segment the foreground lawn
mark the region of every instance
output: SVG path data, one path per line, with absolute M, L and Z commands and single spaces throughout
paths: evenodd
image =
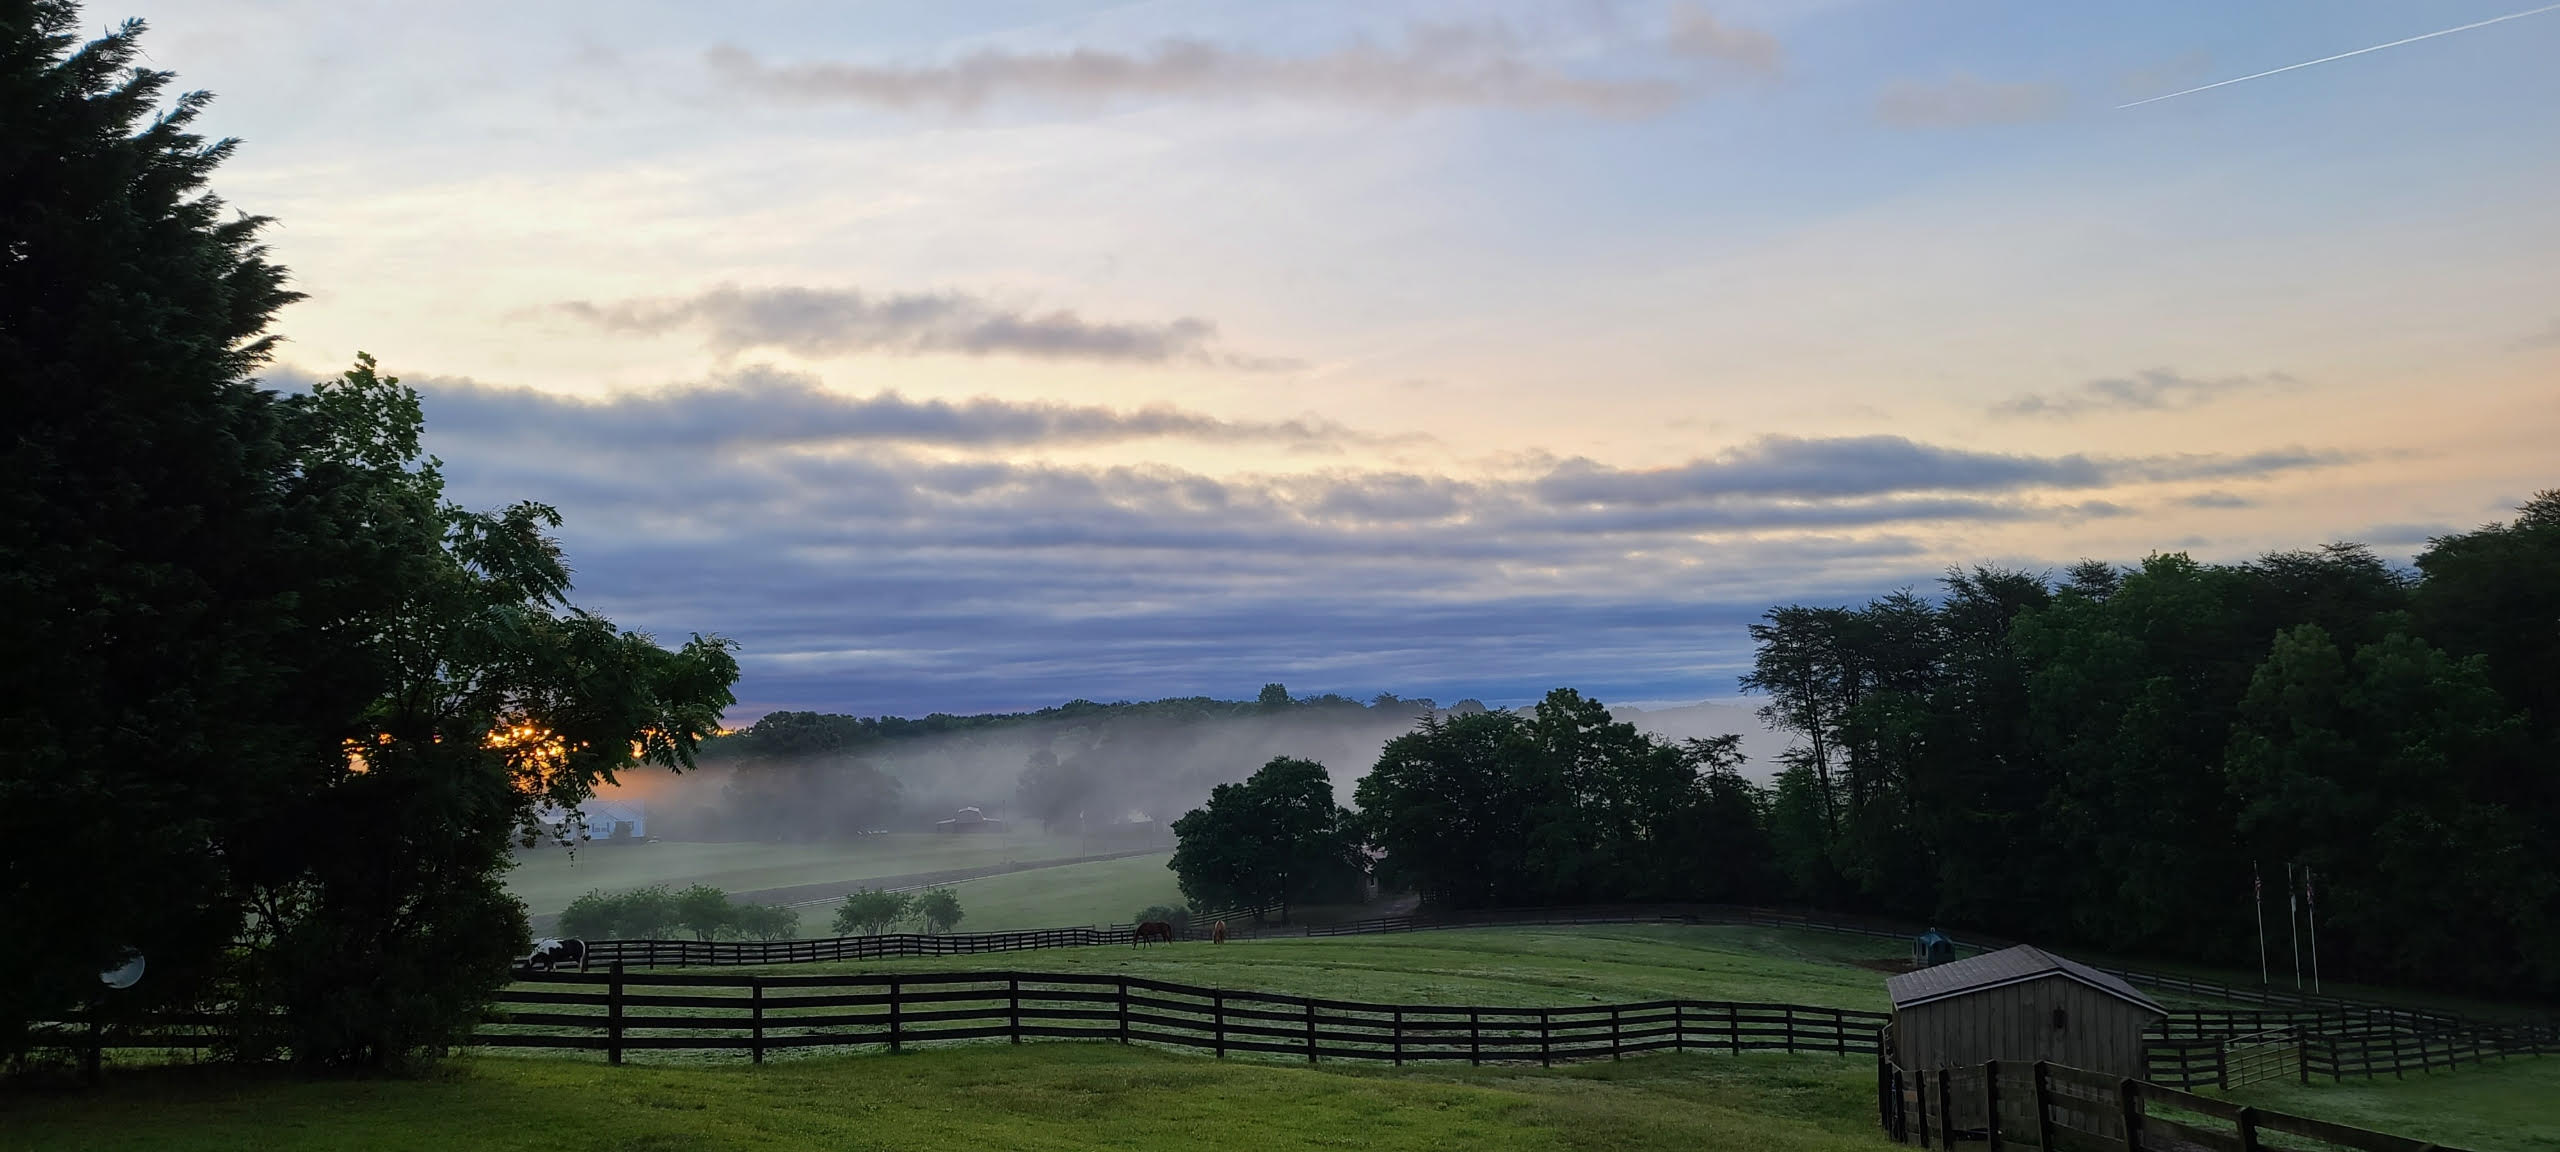
M 1232 1062 L 1099 1043 L 980 1047 L 781 1063 L 764 1067 L 616 1068 L 559 1060 L 471 1057 L 420 1080 L 305 1080 L 216 1069 L 168 1069 L 115 1076 L 98 1092 L 0 1097 L 0 1150 L 314 1152 L 343 1149 L 563 1152 L 685 1152 L 697 1149 L 1190 1149 L 1218 1146 L 1259 1149 L 1768 1149 L 1818 1151 L 1890 1147 L 1874 1130 L 1871 1066 L 1815 1057 L 1653 1057 L 1559 1070 L 1479 1069 L 1411 1071 Z
M 1018 833 L 958 836 L 929 833 L 894 833 L 842 841 L 806 844 L 666 842 L 586 846 L 573 854 L 556 848 L 528 851 L 508 876 L 508 886 L 535 915 L 555 914 L 591 888 L 617 892 L 659 883 L 682 887 L 701 882 L 735 894 L 803 884 L 849 881 L 1095 854 L 1075 838 Z
M 1442 930 L 1390 935 L 1240 940 L 1221 945 L 1194 942 L 1133 948 L 1128 945 L 765 969 L 759 971 L 947 971 L 1014 970 L 1138 975 L 1205 986 L 1382 1002 L 1546 1006 L 1672 998 L 1781 1002 L 1850 1009 L 1885 1010 L 1884 973 L 1854 962 L 1900 955 L 1898 942 L 1788 930 L 1714 926 L 1570 926 Z
M 2463 1067 L 2459 1070 L 2391 1079 L 2262 1083 L 2231 1091 L 2228 1097 L 2253 1105 L 2482 1152 L 2553 1152 L 2560 1149 L 2560 1054 Z
M 1175 878 L 1167 866 L 1171 853 L 1156 854 L 983 877 L 952 883 L 965 913 L 958 932 L 995 932 L 1128 922 L 1136 912 L 1151 905 L 1183 903 Z M 834 905 L 813 905 L 800 909 L 802 937 L 833 937 Z

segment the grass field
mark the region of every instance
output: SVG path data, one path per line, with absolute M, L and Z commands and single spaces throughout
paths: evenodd
M 117 1077 L 98 1093 L 0 1097 L 0 1150 L 112 1152 L 315 1152 L 344 1149 L 558 1152 L 688 1152 L 713 1149 L 1146 1150 L 1230 1146 L 1260 1149 L 1683 1149 L 1869 1150 L 1889 1147 L 1873 1130 L 1871 1067 L 1819 1057 L 1662 1057 L 1557 1070 L 1407 1070 L 1230 1062 L 1103 1043 L 981 1047 L 804 1061 L 758 1067 L 619 1068 L 556 1060 L 472 1057 L 422 1080 L 307 1080 L 206 1069 L 173 1069 Z
M 1183 903 L 1173 875 L 1166 866 L 1171 856 L 1166 853 L 988 876 L 951 884 L 961 902 L 965 917 L 957 930 L 965 932 L 992 932 L 1127 922 L 1136 912 L 1151 905 Z M 801 909 L 802 936 L 833 936 L 833 905 L 815 905 Z
M 1792 930 L 1715 926 L 1595 926 L 1446 930 L 1370 936 L 1241 940 L 1222 945 L 1193 942 L 1135 948 L 1126 945 L 765 969 L 769 971 L 926 971 L 1021 970 L 1142 975 L 1198 985 L 1385 1002 L 1546 1006 L 1662 998 L 1768 1001 L 1869 1010 L 1885 1009 L 1884 973 L 1853 962 L 1902 955 L 1901 944 Z
M 2560 1149 L 2560 1056 L 2543 1056 L 2397 1079 L 2261 1083 L 2223 1094 L 2243 1103 L 2483 1152 L 2553 1152 Z
M 929 833 L 892 833 L 844 841 L 806 844 L 657 842 L 627 845 L 587 846 L 574 854 L 550 848 L 527 853 L 508 875 L 508 886 L 535 915 L 555 914 L 588 890 L 622 891 L 661 883 L 680 887 L 700 882 L 734 893 L 804 884 L 849 881 L 1090 854 L 1108 849 L 1088 849 L 1076 838 L 1027 834 L 954 836 Z

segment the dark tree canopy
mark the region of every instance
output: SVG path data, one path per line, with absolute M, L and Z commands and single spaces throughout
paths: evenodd
M 699 639 L 673 652 L 566 604 L 567 570 L 548 532 L 558 517 L 537 503 L 480 515 L 446 504 L 436 462 L 421 456 L 418 397 L 363 359 L 342 377 L 289 397 L 257 386 L 275 310 L 295 298 L 257 244 L 262 218 L 229 217 L 203 186 L 233 145 L 189 134 L 207 99 L 185 94 L 155 117 L 169 74 L 138 69 L 138 22 L 78 47 L 68 3 L 0 6 L 0 376 L 8 382 L 13 424 L 0 463 L 0 714 L 19 741 L 0 782 L 0 1051 L 19 1047 L 26 1022 L 88 1003 L 101 966 L 130 946 L 150 958 L 150 977 L 113 1012 L 179 1004 L 234 1011 L 240 1054 L 287 1053 L 310 1062 L 385 1065 L 440 1051 L 473 1025 L 526 937 L 523 907 L 500 885 L 511 839 L 535 834 L 542 805 L 573 807 L 634 761 L 682 768 L 729 700 L 737 668 L 724 641 Z
M 1178 844 L 1171 864 L 1187 900 L 1196 908 L 1278 905 L 1284 923 L 1293 905 L 1346 895 L 1360 874 L 1350 813 L 1336 802 L 1329 775 L 1322 763 L 1280 756 L 1272 760 L 1243 783 L 1217 786 L 1206 805 L 1173 822 Z

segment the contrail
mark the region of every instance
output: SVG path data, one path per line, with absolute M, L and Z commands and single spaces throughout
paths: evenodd
M 2211 89 L 2325 63 L 2512 20 L 2560 10 L 2560 3 L 2500 16 L 2460 26 L 2423 34 L 2304 62 L 2116 106 L 2119 110 L 2174 98 Z

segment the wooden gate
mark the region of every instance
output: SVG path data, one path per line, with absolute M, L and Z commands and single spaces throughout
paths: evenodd
M 2279 1028 L 2230 1038 L 2223 1045 L 2223 1087 L 2230 1088 L 2267 1080 L 2300 1078 L 2303 1074 L 2303 1045 L 2293 1028 Z

